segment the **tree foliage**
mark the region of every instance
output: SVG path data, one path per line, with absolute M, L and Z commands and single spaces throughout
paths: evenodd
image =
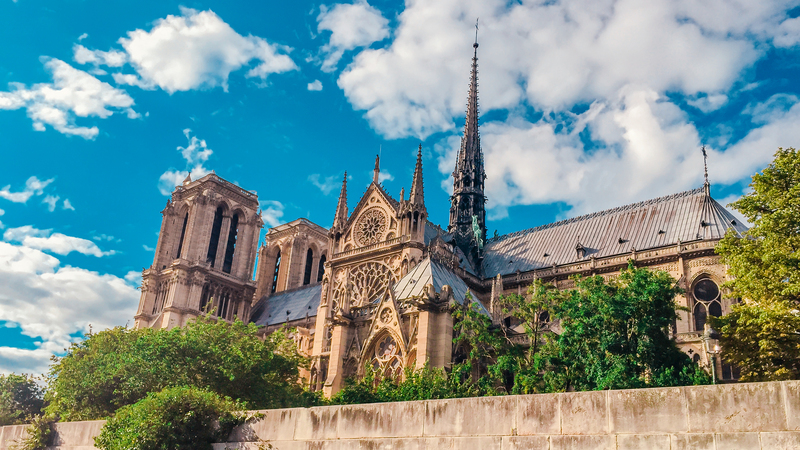
M 527 345 L 511 338 L 508 328 L 493 324 L 475 305 L 456 310 L 456 341 L 471 348 L 466 363 L 484 368 L 478 371 L 477 387 L 483 396 L 510 393 L 561 392 L 569 390 L 617 389 L 710 383 L 708 375 L 679 350 L 668 334 L 669 327 L 677 318 L 675 296 L 681 293 L 668 273 L 629 266 L 616 280 L 608 282 L 601 277 L 576 278 L 576 289 L 561 291 L 537 281 L 529 289 L 526 296 L 513 295 L 502 298 L 503 311 L 515 319 L 528 339 Z M 554 334 L 549 331 L 550 325 L 542 318 L 545 311 L 556 322 Z
M 13 373 L 9 375 L 0 375 L 0 426 L 26 423 L 34 419 L 35 416 L 41 415 L 41 411 L 44 405 L 43 394 L 43 390 L 37 379 L 29 375 L 18 375 Z
M 304 390 L 299 382 L 298 367 L 306 362 L 296 351 L 294 344 L 284 331 L 273 332 L 263 340 L 258 336 L 256 326 L 238 321 L 233 324 L 199 317 L 185 326 L 166 330 L 116 328 L 88 335 L 86 339 L 71 346 L 67 355 L 52 365 L 48 377 L 49 385 L 46 397 L 50 403 L 46 411 L 65 420 L 89 420 L 109 417 L 120 407 L 134 404 L 148 395 L 168 387 L 189 386 L 204 388 L 226 397 L 230 397 L 253 409 L 302 406 L 315 402 L 315 398 Z
M 727 361 L 740 366 L 742 381 L 762 381 L 800 378 L 800 243 L 800 154 L 793 148 L 777 150 L 772 163 L 760 173 L 754 175 L 750 184 L 751 192 L 730 205 L 747 218 L 752 226 L 741 238 L 730 230 L 715 249 L 734 279 L 725 286 L 731 290 L 730 296 L 742 298 L 743 302 L 732 307 L 732 312 L 724 317 L 712 319 L 712 325 L 722 333 L 721 341 Z
M 710 383 L 710 378 L 678 348 L 668 334 L 668 330 L 677 317 L 675 298 L 680 292 L 673 278 L 666 272 L 628 266 L 614 281 L 606 281 L 599 275 L 576 280 L 576 289 L 557 293 L 552 308 L 552 316 L 558 320 L 561 331 L 546 351 L 549 365 L 545 378 L 549 391 L 617 389 L 702 384 Z
M 95 438 L 95 444 L 102 450 L 127 450 L 131 449 L 144 450 L 212 450 L 212 443 L 225 441 L 235 426 L 242 422 L 241 416 L 234 413 L 244 411 L 243 405 L 213 392 L 193 387 L 180 386 L 167 388 L 162 391 L 151 394 L 134 404 L 122 407 L 116 413 L 103 427 L 99 436 Z

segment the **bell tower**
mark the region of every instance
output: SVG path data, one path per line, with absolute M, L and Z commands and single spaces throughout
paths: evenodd
M 248 321 L 255 288 L 252 278 L 259 232 L 263 224 L 259 215 L 257 195 L 222 179 L 213 173 L 193 182 L 189 176 L 176 188 L 162 213 L 163 218 L 153 265 L 143 271 L 142 292 L 135 320 L 135 327 L 171 328 L 184 325 L 191 319 L 205 312 L 227 320 L 241 319 Z
M 477 38 L 473 45 L 474 51 L 472 62 L 465 127 L 453 175 L 454 182 L 451 203 L 448 232 L 453 233 L 456 243 L 470 260 L 473 267 L 479 270 L 483 254 L 483 243 L 486 238 L 484 181 L 486 177 L 482 152 L 480 143 L 478 115 Z

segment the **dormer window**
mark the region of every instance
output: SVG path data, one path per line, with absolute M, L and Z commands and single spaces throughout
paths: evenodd
M 582 259 L 584 258 L 586 254 L 586 250 L 582 245 L 580 242 L 576 245 L 575 251 L 576 249 L 577 257 L 578 259 Z

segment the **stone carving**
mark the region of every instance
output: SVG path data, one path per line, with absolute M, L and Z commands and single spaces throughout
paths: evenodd
M 376 262 L 368 262 L 358 266 L 351 271 L 350 280 L 352 284 L 351 306 L 362 306 L 373 302 L 382 297 L 388 287 L 394 284 L 395 280 L 394 275 L 389 267 L 383 264 Z
M 387 218 L 383 211 L 378 207 L 374 207 L 363 213 L 355 227 L 355 237 L 360 246 L 366 246 L 380 242 L 385 234 L 387 227 Z

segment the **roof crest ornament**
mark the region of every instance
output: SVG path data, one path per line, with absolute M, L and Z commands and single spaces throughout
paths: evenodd
M 705 145 L 702 145 L 702 148 L 701 148 L 704 160 L 704 185 L 703 185 L 705 192 L 706 196 L 710 196 L 710 185 L 708 177 L 707 157 L 707 153 Z
M 379 184 L 380 164 L 380 155 L 376 155 L 375 166 L 373 173 L 373 181 L 375 184 Z

